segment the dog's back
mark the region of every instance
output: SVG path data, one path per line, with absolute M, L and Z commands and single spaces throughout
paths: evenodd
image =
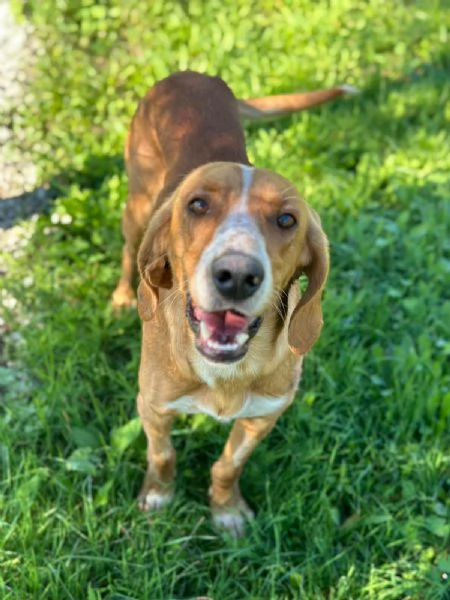
M 340 86 L 324 90 L 241 100 L 237 100 L 230 89 L 222 79 L 190 71 L 184 71 L 173 74 L 157 83 L 141 101 L 133 118 L 125 147 L 125 154 L 129 183 L 129 192 L 122 223 L 125 242 L 122 259 L 122 274 L 112 299 L 115 308 L 134 304 L 135 299 L 132 282 L 135 271 L 137 251 L 145 229 L 152 215 L 188 174 L 200 166 L 211 162 L 233 162 L 249 166 L 241 118 L 261 120 L 302 110 L 331 100 L 353 90 L 348 86 Z
M 151 189 L 148 200 L 152 202 L 159 195 L 163 197 L 172 192 L 185 175 L 202 165 L 210 162 L 225 161 L 249 164 L 245 146 L 244 134 L 240 119 L 237 101 L 229 87 L 220 78 L 187 71 L 174 74 L 159 82 L 149 91 L 141 102 L 134 117 L 127 143 L 126 156 L 128 170 L 132 172 L 130 183 L 136 182 L 147 190 Z M 162 168 L 157 173 L 148 172 L 151 160 Z M 139 177 L 134 177 L 136 167 L 141 167 L 145 156 L 145 167 L 141 169 Z M 158 192 L 151 180 L 155 176 L 161 188 Z M 164 171 L 164 181 L 159 180 L 160 171 Z

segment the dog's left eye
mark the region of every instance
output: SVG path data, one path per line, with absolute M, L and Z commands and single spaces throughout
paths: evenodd
M 291 214 L 289 213 L 281 213 L 277 218 L 277 225 L 282 229 L 289 229 L 295 226 L 297 222 L 296 218 Z
M 202 198 L 197 197 L 190 200 L 188 204 L 188 210 L 193 214 L 197 216 L 203 215 L 207 213 L 209 209 L 209 205 L 207 201 Z

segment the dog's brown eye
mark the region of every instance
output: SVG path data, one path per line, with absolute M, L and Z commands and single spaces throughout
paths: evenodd
M 280 228 L 284 229 L 288 229 L 293 227 L 296 225 L 297 221 L 295 217 L 292 214 L 288 213 L 282 213 L 284 214 L 280 214 L 277 218 L 277 224 Z
M 207 213 L 209 209 L 209 205 L 207 201 L 202 198 L 196 197 L 189 201 L 188 208 L 191 213 L 197 216 L 203 215 Z

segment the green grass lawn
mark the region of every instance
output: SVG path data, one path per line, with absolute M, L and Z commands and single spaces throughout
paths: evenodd
M 19 305 L 2 310 L 21 331 L 22 343 L 9 348 L 9 364 L 1 368 L 0 598 L 5 599 L 169 600 L 207 596 L 212 599 L 449 600 L 450 594 L 450 2 L 269 0 L 152 0 L 99 2 L 32 0 L 26 8 L 46 51 L 38 60 L 35 82 L 15 121 L 29 128 L 27 147 L 56 196 L 50 214 L 39 217 L 23 256 L 13 261 L 6 286 Z M 320 214 L 331 242 L 332 268 L 324 304 L 325 330 L 307 361 L 298 399 L 251 458 L 242 478 L 242 490 L 258 514 L 245 539 L 234 541 L 211 528 L 207 505 L 208 469 L 221 451 L 228 429 L 203 416 L 178 419 L 173 436 L 178 455 L 177 495 L 173 507 L 151 517 L 138 511 L 135 500 L 145 468 L 145 440 L 134 417 L 141 327 L 135 313 L 114 317 L 108 303 L 119 273 L 120 217 L 127 186 L 121 156 L 124 136 L 139 97 L 158 78 L 185 67 L 223 76 L 240 97 L 350 83 L 361 88 L 361 94 L 287 119 L 246 127 L 250 156 L 255 165 L 274 169 L 292 180 Z

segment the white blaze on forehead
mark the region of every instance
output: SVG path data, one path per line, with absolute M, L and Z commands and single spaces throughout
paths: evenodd
M 250 189 L 253 181 L 254 168 L 249 166 L 243 165 L 239 165 L 242 173 L 242 187 L 240 199 L 238 207 L 239 208 L 247 209 Z

